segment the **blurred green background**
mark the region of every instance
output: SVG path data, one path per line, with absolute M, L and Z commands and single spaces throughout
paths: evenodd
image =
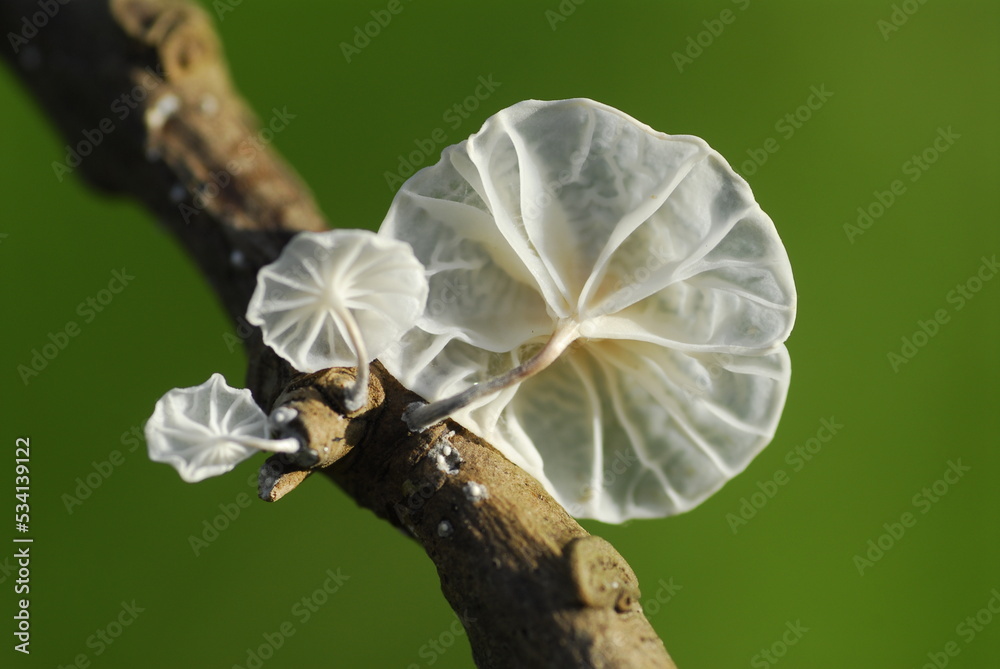
M 585 523 L 620 549 L 639 575 L 646 612 L 681 669 L 700 667 L 955 667 L 1000 667 L 998 339 L 1000 282 L 989 267 L 998 252 L 1000 9 L 994 1 L 806 2 L 748 0 L 701 2 L 411 2 L 348 60 L 343 48 L 388 2 L 222 2 L 203 3 L 215 17 L 238 85 L 265 122 L 275 108 L 295 115 L 274 142 L 310 185 L 335 226 L 377 228 L 392 198 L 386 175 L 438 127 L 452 144 L 474 132 L 490 114 L 523 99 L 586 96 L 613 105 L 661 131 L 703 136 L 746 177 L 786 243 L 799 290 L 799 317 L 790 338 L 794 382 L 776 439 L 743 473 L 699 508 L 680 517 L 615 526 Z M 149 462 L 137 434 L 156 401 L 169 387 L 197 385 L 217 370 L 241 386 L 246 358 L 226 340 L 233 330 L 195 269 L 149 215 L 134 203 L 97 197 L 73 178 L 57 182 L 50 164 L 64 156 L 63 143 L 7 70 L 0 71 L 0 168 L 5 204 L 0 225 L 0 276 L 5 290 L 1 356 L 6 485 L 12 488 L 14 439 L 30 436 L 32 449 L 32 655 L 11 650 L 14 575 L 10 560 L 0 565 L 5 642 L 0 665 L 119 667 L 247 667 L 249 649 L 278 645 L 263 667 L 468 667 L 472 656 L 421 549 L 319 478 L 277 504 L 251 503 L 257 459 L 228 475 L 189 487 L 169 467 Z M 82 331 L 26 386 L 16 369 L 72 319 Z M 136 278 L 100 312 L 77 311 L 123 268 Z M 497 84 L 486 100 L 471 104 L 481 76 Z M 335 595 L 314 596 L 330 573 L 338 577 Z M 204 535 L 213 518 L 225 530 Z

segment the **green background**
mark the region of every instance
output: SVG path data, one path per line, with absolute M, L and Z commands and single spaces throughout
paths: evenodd
M 680 667 L 774 666 L 759 653 L 773 647 L 781 667 L 920 667 L 952 641 L 948 667 L 1000 667 L 1000 601 L 998 506 L 998 279 L 977 281 L 982 262 L 998 253 L 1000 10 L 995 2 L 906 0 L 898 30 L 882 33 L 895 8 L 888 2 L 568 2 L 536 2 L 472 3 L 403 1 L 402 10 L 348 63 L 341 46 L 387 2 L 242 2 L 221 15 L 213 10 L 238 85 L 265 122 L 275 107 L 296 115 L 274 142 L 308 182 L 334 226 L 376 228 L 393 198 L 384 175 L 438 127 L 452 144 L 473 133 L 490 114 L 525 98 L 592 97 L 622 110 L 661 131 L 702 136 L 744 174 L 787 245 L 799 292 L 798 322 L 788 343 L 795 374 L 775 441 L 744 472 L 698 509 L 679 517 L 614 526 L 585 523 L 616 546 L 638 573 L 647 614 Z M 12 486 L 14 438 L 30 436 L 32 448 L 31 658 L 11 650 L 14 576 L 0 564 L 1 666 L 69 666 L 80 653 L 95 667 L 233 667 L 288 620 L 294 628 L 264 667 L 467 667 L 472 658 L 422 550 L 319 478 L 277 504 L 252 503 L 196 555 L 189 542 L 224 506 L 246 501 L 259 459 L 243 464 L 232 474 L 189 487 L 168 467 L 147 461 L 144 444 L 130 438 L 166 389 L 200 383 L 216 370 L 241 386 L 247 361 L 224 338 L 233 331 L 200 276 L 151 216 L 133 203 L 97 197 L 73 178 L 57 182 L 50 163 L 63 158 L 63 144 L 7 71 L 0 72 L 1 268 L 5 310 L 2 327 L 3 486 Z M 72 319 L 82 332 L 26 386 L 15 368 Z M 123 267 L 136 279 L 89 323 L 76 310 Z M 324 583 L 328 568 L 350 578 L 306 622 L 292 608 Z M 501 85 L 454 128 L 443 117 L 489 75 Z M 117 450 L 118 463 L 82 503 L 67 509 L 65 496 Z M 860 236 L 844 232 L 898 178 L 903 189 Z M 889 361 L 940 309 L 945 320 L 904 365 Z M 132 601 L 144 611 L 106 648 L 94 639 Z M 731 518 L 780 471 L 781 484 L 744 525 Z M 969 469 L 952 484 L 936 483 L 958 461 Z M 858 568 L 872 540 L 886 548 L 880 558 Z M 949 128 L 957 136 L 942 153 L 928 147 Z M 817 441 L 824 419 L 841 427 L 824 443 Z M 795 448 L 822 445 L 808 462 L 795 460 Z M 803 120 L 790 136 L 781 119 L 797 112 Z M 13 511 L 12 491 L 1 490 L 5 516 Z M 927 150 L 927 170 L 906 164 Z M 821 104 L 810 96 L 813 87 L 833 94 Z M 979 291 L 959 303 L 956 286 Z M 979 632 L 962 621 L 980 615 Z M 916 523 L 895 529 L 906 512 Z M 691 63 L 676 60 L 690 47 Z

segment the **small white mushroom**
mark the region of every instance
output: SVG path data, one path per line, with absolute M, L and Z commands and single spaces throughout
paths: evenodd
M 436 468 L 441 472 L 449 475 L 453 475 L 458 473 L 464 460 L 458 450 L 451 445 L 449 440 L 456 434 L 452 431 L 449 431 L 436 441 L 432 446 L 428 452 L 428 456 L 434 463 Z
M 181 102 L 179 97 L 173 93 L 167 93 L 159 98 L 146 109 L 145 118 L 146 124 L 150 131 L 157 131 L 165 124 L 167 120 L 179 110 Z
M 184 481 L 195 482 L 227 472 L 259 451 L 291 453 L 297 451 L 300 445 L 297 439 L 268 439 L 268 418 L 255 402 L 249 390 L 233 388 L 227 385 L 223 376 L 215 372 L 204 384 L 193 387 L 172 389 L 157 402 L 152 416 L 146 424 L 145 431 L 150 460 L 174 465 Z
M 476 482 L 470 481 L 462 488 L 467 500 L 473 503 L 476 503 L 488 497 L 488 491 L 485 486 Z
M 532 475 L 576 515 L 610 522 L 675 514 L 693 508 L 741 470 L 772 438 L 786 398 L 791 368 L 784 343 L 795 319 L 796 295 L 789 261 L 772 221 L 757 204 L 747 183 L 700 137 L 661 134 L 620 111 L 589 99 L 521 102 L 492 116 L 470 139 L 445 149 L 439 162 L 418 172 L 400 187 L 379 234 L 410 243 L 429 275 L 430 299 L 416 326 L 380 359 L 395 377 L 432 403 L 407 410 L 407 426 L 416 431 L 449 416 L 483 438 Z
M 367 391 L 369 363 L 389 348 L 406 331 L 411 328 L 423 310 L 427 295 L 427 283 L 422 266 L 407 243 L 382 237 L 365 230 L 335 230 L 321 233 L 300 233 L 283 250 L 279 258 L 259 272 L 256 289 L 248 306 L 247 321 L 262 328 L 264 342 L 299 371 L 312 372 L 339 366 L 357 366 L 357 376 L 345 399 L 348 411 L 364 406 Z
M 298 416 L 298 411 L 292 407 L 286 406 L 282 406 L 274 410 L 270 416 L 271 425 L 281 429 Z
M 447 520 L 441 520 L 437 527 L 437 533 L 439 537 L 446 538 L 452 535 L 454 531 L 453 525 Z

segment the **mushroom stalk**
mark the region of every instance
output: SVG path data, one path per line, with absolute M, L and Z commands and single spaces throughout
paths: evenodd
M 366 346 L 356 320 L 347 308 L 337 309 L 338 315 L 341 319 L 352 347 L 357 355 L 357 361 L 356 376 L 354 382 L 345 388 L 344 401 L 345 409 L 349 412 L 353 412 L 361 408 L 365 404 L 369 382 L 369 360 Z
M 530 359 L 508 371 L 487 381 L 475 385 L 453 396 L 427 404 L 415 404 L 404 412 L 403 419 L 411 431 L 419 432 L 440 421 L 479 398 L 493 394 L 527 379 L 543 370 L 557 360 L 564 350 L 578 338 L 579 324 L 564 322 L 553 333 L 542 348 Z

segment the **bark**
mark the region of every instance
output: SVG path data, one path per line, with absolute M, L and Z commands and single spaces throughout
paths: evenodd
M 0 26 L 10 45 L 1 52 L 71 147 L 99 133 L 101 140 L 81 162 L 58 160 L 52 167 L 60 178 L 81 177 L 96 189 L 141 200 L 198 264 L 233 321 L 247 330 L 248 384 L 264 410 L 288 406 L 281 433 L 298 436 L 309 448 L 292 457 L 273 456 L 261 470 L 261 498 L 275 502 L 316 471 L 330 478 L 364 507 L 410 534 L 436 564 L 444 594 L 465 626 L 479 667 L 675 667 L 643 614 L 635 573 L 609 543 L 586 532 L 536 482 L 487 443 L 451 421 L 411 434 L 401 419 L 402 409 L 419 398 L 402 386 L 376 361 L 367 404 L 356 412 L 344 411 L 341 390 L 355 370 L 337 369 L 302 376 L 262 344 L 260 332 L 242 320 L 259 269 L 276 258 L 284 244 L 298 231 L 328 228 L 306 186 L 271 148 L 239 152 L 258 127 L 256 118 L 232 86 L 215 31 L 202 9 L 182 0 L 124 0 L 54 3 L 57 12 L 33 32 L 26 27 L 40 10 L 37 0 L 5 0 L 0 6 Z

